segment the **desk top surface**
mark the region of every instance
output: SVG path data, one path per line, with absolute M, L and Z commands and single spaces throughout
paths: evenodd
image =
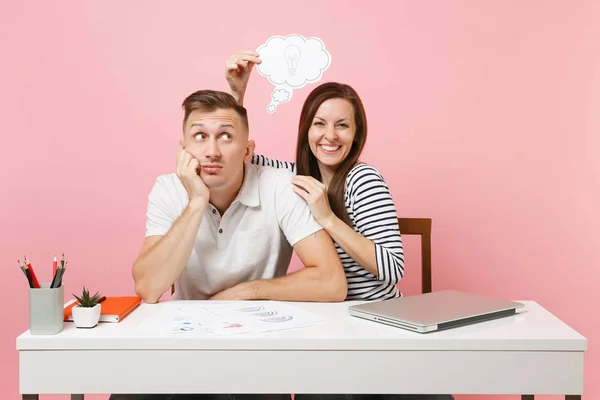
M 587 351 L 587 339 L 535 302 L 522 301 L 525 306 L 517 315 L 438 332 L 422 334 L 353 317 L 348 314 L 348 307 L 359 302 L 325 303 L 286 303 L 323 317 L 327 321 L 320 324 L 280 331 L 221 336 L 206 333 L 198 334 L 163 332 L 151 332 L 143 328 L 175 303 L 190 305 L 190 302 L 169 302 L 154 304 L 143 304 L 119 323 L 100 322 L 94 329 L 77 329 L 72 322 L 65 322 L 63 331 L 56 335 L 31 335 L 28 330 L 17 338 L 17 349 L 21 351 L 34 350 L 277 350 L 285 351 L 302 350 L 323 350 L 452 351 Z M 192 302 L 199 305 L 202 301 Z

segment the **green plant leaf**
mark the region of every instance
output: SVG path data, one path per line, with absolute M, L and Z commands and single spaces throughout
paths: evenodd
M 98 305 L 98 300 L 100 299 L 101 295 L 98 291 L 92 296 L 90 297 L 89 291 L 84 285 L 82 292 L 83 293 L 79 296 L 74 294 L 73 295 L 76 299 L 78 301 L 78 305 L 81 307 L 90 307 L 88 308 L 94 307 L 97 303 Z

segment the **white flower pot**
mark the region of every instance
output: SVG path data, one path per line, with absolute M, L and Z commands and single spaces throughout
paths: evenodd
M 72 312 L 73 318 L 74 323 L 77 328 L 93 328 L 98 324 L 101 311 L 101 304 L 97 304 L 93 307 L 84 307 L 76 306 L 72 308 Z

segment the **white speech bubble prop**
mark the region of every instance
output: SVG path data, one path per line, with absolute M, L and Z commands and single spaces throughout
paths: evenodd
M 267 107 L 267 112 L 274 113 L 278 104 L 290 101 L 294 90 L 302 88 L 307 84 L 316 82 L 320 80 L 324 72 L 331 65 L 331 57 L 322 40 L 316 37 L 306 38 L 300 35 L 293 34 L 286 36 L 273 36 L 257 49 L 262 61 L 257 67 L 258 72 L 267 78 L 275 87 L 271 95 L 271 100 Z

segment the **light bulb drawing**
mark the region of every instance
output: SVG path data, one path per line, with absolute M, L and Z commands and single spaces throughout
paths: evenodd
M 287 63 L 288 71 L 291 75 L 295 75 L 298 63 L 299 57 L 300 59 L 301 52 L 299 47 L 295 45 L 290 45 L 285 48 L 284 53 L 285 58 Z
M 318 81 L 322 78 L 323 74 L 329 67 L 331 63 L 331 56 L 322 40 L 317 37 L 306 37 L 295 34 L 285 36 L 277 35 L 272 36 L 256 50 L 262 60 L 256 67 L 259 74 L 267 78 L 274 86 L 269 104 L 265 110 L 270 114 L 274 114 L 278 105 L 289 102 L 292 98 L 293 92 Z

